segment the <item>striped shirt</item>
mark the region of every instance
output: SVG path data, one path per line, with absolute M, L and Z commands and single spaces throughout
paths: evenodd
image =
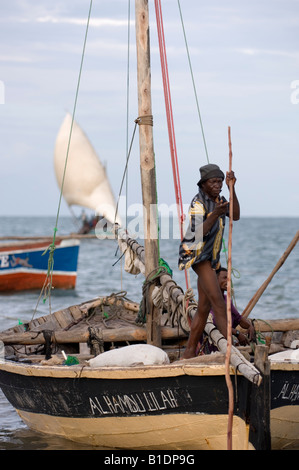
M 180 245 L 179 252 L 179 258 L 178 265 L 180 270 L 187 269 L 196 263 L 207 260 L 211 260 L 211 265 L 214 270 L 220 268 L 220 254 L 225 224 L 225 217 L 229 215 L 228 210 L 226 215 L 219 216 L 217 220 L 207 234 L 203 238 L 202 231 L 202 224 L 213 211 L 219 199 L 212 201 L 200 187 L 198 193 L 191 202 L 189 210 L 189 224 L 184 237 Z M 226 202 L 225 198 L 221 197 L 222 201 Z

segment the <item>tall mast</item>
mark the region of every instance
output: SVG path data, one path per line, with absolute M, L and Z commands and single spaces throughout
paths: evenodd
M 136 43 L 137 51 L 137 73 L 138 95 L 139 133 L 141 182 L 142 188 L 145 247 L 145 275 L 147 276 L 155 270 L 159 265 L 157 217 L 156 185 L 155 164 L 153 141 L 152 112 L 151 101 L 151 81 L 150 58 L 150 44 L 148 0 L 135 0 Z M 160 317 L 159 313 L 152 304 L 151 295 L 154 286 L 152 285 L 149 291 L 148 300 L 150 307 L 147 312 L 147 343 L 161 346 Z

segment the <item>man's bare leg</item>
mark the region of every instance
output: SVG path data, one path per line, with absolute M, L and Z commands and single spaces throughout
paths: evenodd
M 196 350 L 199 340 L 203 333 L 210 310 L 212 307 L 214 314 L 217 327 L 222 334 L 226 337 L 227 333 L 226 306 L 217 279 L 216 272 L 212 269 L 209 261 L 204 261 L 194 266 L 194 270 L 198 277 L 198 306 L 197 311 L 191 323 L 191 329 L 186 348 L 183 358 L 188 358 L 195 357 L 196 353 Z
M 212 269 L 209 261 L 199 263 L 197 270 L 197 265 L 195 271 L 197 273 L 200 286 L 210 301 L 211 307 L 214 313 L 216 325 L 221 334 L 226 338 L 227 336 L 227 323 L 226 304 L 221 291 L 215 270 Z

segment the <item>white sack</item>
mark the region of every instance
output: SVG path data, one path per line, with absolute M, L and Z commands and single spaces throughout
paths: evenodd
M 277 362 L 282 363 L 280 362 L 298 363 L 299 361 L 299 349 L 289 349 L 275 354 L 269 355 L 269 361 L 272 362 Z
M 161 349 L 152 345 L 144 344 L 136 344 L 108 351 L 103 353 L 88 361 L 87 361 L 91 367 L 106 366 L 120 366 L 125 367 L 139 364 L 146 365 L 158 365 L 170 363 L 167 353 Z

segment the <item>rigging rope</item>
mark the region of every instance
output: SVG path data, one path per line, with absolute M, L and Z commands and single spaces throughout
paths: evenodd
M 196 102 L 199 118 L 202 134 L 205 150 L 207 161 L 209 164 L 209 158 L 208 153 L 205 136 L 203 126 L 199 105 L 197 93 L 195 83 L 194 76 L 192 68 L 187 39 L 184 25 L 182 13 L 180 4 L 180 0 L 176 0 L 178 1 L 178 5 L 183 32 L 186 48 L 188 59 L 189 66 L 192 80 L 193 86 Z M 232 267 L 232 273 L 236 278 L 240 277 L 240 274 L 238 270 Z M 226 263 L 227 261 L 227 250 L 225 247 L 225 240 L 223 237 L 223 253 L 225 253 L 226 259 Z M 232 290 L 232 294 L 234 299 L 234 303 L 236 306 L 236 300 L 234 290 Z
M 194 76 L 192 68 L 187 39 L 184 25 L 182 13 L 180 4 L 180 0 L 176 0 L 178 1 L 178 5 L 183 32 L 186 48 L 190 70 L 193 86 L 196 102 L 199 118 L 202 134 L 204 145 L 207 161 L 209 164 L 209 158 L 208 153 L 205 136 L 203 126 L 201 115 L 199 107 L 198 98 L 195 83 Z M 240 277 L 240 274 L 238 270 L 232 267 L 232 273 L 236 278 Z M 223 237 L 223 253 L 225 253 L 226 259 L 226 263 L 227 261 L 227 250 L 225 247 L 225 240 Z M 234 299 L 234 303 L 236 306 L 236 300 L 234 290 L 232 287 L 232 294 Z
M 174 127 L 169 80 L 168 71 L 166 52 L 164 32 L 162 15 L 161 0 L 155 0 L 155 7 L 157 23 L 157 27 L 159 44 L 162 75 L 164 91 L 166 113 L 167 119 L 168 131 L 172 165 L 176 201 L 179 221 L 181 240 L 183 239 L 184 233 L 183 227 L 185 218 L 183 210 L 182 198 L 179 173 Z M 185 269 L 185 275 L 186 285 L 189 289 L 189 282 L 187 273 Z
M 198 100 L 196 88 L 194 78 L 191 62 L 188 45 L 185 31 L 183 19 L 180 5 L 180 1 L 178 0 L 178 4 L 180 15 L 183 32 L 186 47 L 189 65 L 195 96 L 197 108 L 201 129 L 206 155 L 208 163 L 209 163 L 209 159 L 208 154 L 206 142 L 203 126 L 202 121 Z
M 90 3 L 86 28 L 84 41 L 79 73 L 72 116 L 71 126 L 70 131 L 67 149 L 64 169 L 61 187 L 59 200 L 55 224 L 53 238 L 51 245 L 48 248 L 43 254 L 44 256 L 49 250 L 48 267 L 46 278 L 44 285 L 42 289 L 45 293 L 43 300 L 44 304 L 51 294 L 52 284 L 52 279 L 54 264 L 54 260 L 55 242 L 57 230 L 61 204 L 62 199 L 64 182 L 65 178 L 67 164 L 72 132 L 74 120 L 78 97 L 82 71 L 87 39 L 91 13 L 92 5 L 93 0 L 90 0 Z M 37 309 L 37 305 L 35 311 L 35 313 Z
M 116 218 L 117 216 L 119 203 L 122 190 L 125 178 L 127 174 L 129 160 L 134 139 L 139 118 L 138 117 L 135 121 L 135 124 L 132 135 L 130 146 L 127 154 L 125 168 L 123 174 L 117 201 L 115 213 L 114 224 L 115 226 Z
M 127 107 L 126 128 L 126 155 L 128 155 L 128 139 L 129 107 L 129 94 L 130 72 L 130 20 L 130 0 L 128 0 L 128 18 L 127 39 Z M 128 178 L 127 163 L 126 165 L 126 209 L 125 213 L 126 219 L 125 227 L 127 228 L 127 223 L 128 223 L 127 219 L 128 203 Z

